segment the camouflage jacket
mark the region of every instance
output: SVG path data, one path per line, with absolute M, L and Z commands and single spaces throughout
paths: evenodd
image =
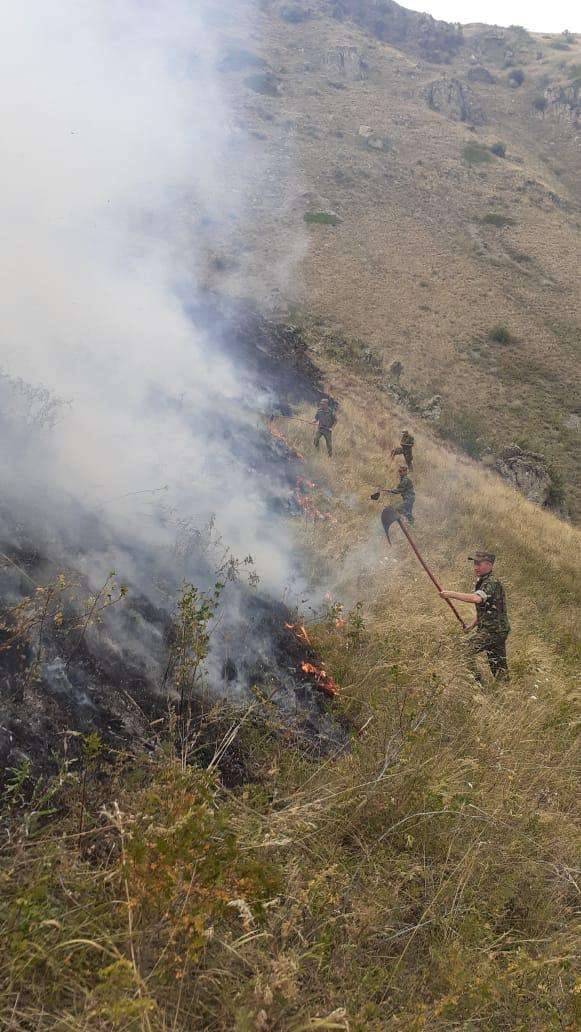
M 475 587 L 475 593 L 480 595 L 483 600 L 482 604 L 477 605 L 477 624 L 478 630 L 497 637 L 505 638 L 511 630 L 508 618 L 505 592 L 502 583 L 491 572 L 477 579 Z
M 319 428 L 323 430 L 331 430 L 336 423 L 336 416 L 330 407 L 325 411 L 321 408 L 318 409 L 315 416 L 315 420 L 318 424 Z
M 415 493 L 413 484 L 411 480 L 408 476 L 402 476 L 397 487 L 393 489 L 391 489 L 389 493 L 396 494 L 401 494 L 403 499 L 414 498 L 415 500 Z
M 403 433 L 401 439 L 400 443 L 402 447 L 413 447 L 415 442 L 413 435 L 407 433 Z

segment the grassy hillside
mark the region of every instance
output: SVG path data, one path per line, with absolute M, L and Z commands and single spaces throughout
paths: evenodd
M 172 730 L 156 728 L 157 750 L 138 759 L 100 755 L 98 742 L 86 741 L 84 771 L 63 761 L 61 778 L 33 791 L 15 774 L 7 798 L 2 858 L 0 999 L 3 1027 L 14 1029 L 350 1029 L 572 1029 L 579 1018 L 580 983 L 575 981 L 579 890 L 574 688 L 579 656 L 578 622 L 579 586 L 573 571 L 580 533 L 531 505 L 477 466 L 441 449 L 417 427 L 417 539 L 445 583 L 460 588 L 470 583 L 469 549 L 481 542 L 498 550 L 498 571 L 507 585 L 513 629 L 509 652 L 513 680 L 502 687 L 476 681 L 462 655 L 461 634 L 395 527 L 391 551 L 384 541 L 369 489 L 395 477 L 385 450 L 400 428 L 374 389 L 338 366 L 326 372 L 344 398 L 334 460 L 312 455 L 308 428 L 296 422 L 283 428 L 304 453 L 331 520 L 296 522 L 297 546 L 310 556 L 313 583 L 331 590 L 309 632 L 343 689 L 333 706 L 352 723 L 350 748 L 323 762 L 310 761 L 276 725 L 267 704 L 258 700 L 244 713 L 207 716 L 225 721 L 219 750 L 208 757 L 192 735 L 191 766 L 174 752 Z M 219 778 L 219 753 L 235 749 L 245 758 L 245 785 L 227 789 Z
M 581 296 L 578 272 L 581 255 L 581 221 L 579 108 L 580 40 L 474 26 L 465 29 L 462 45 L 451 44 L 447 53 L 424 44 L 417 16 L 399 15 L 382 30 L 374 4 L 310 2 L 311 17 L 299 22 L 284 16 L 289 4 L 264 3 L 255 48 L 270 71 L 251 76 L 246 69 L 224 73 L 239 89 L 240 121 L 254 133 L 257 148 L 280 170 L 265 186 L 257 181 L 255 218 L 242 227 L 239 255 L 229 255 L 228 270 L 213 274 L 213 283 L 245 293 L 249 276 L 263 302 L 270 286 L 297 263 L 298 277 L 288 275 L 283 293 L 297 302 L 303 315 L 317 316 L 331 333 L 359 337 L 383 357 L 386 369 L 395 358 L 404 362 L 403 383 L 426 398 L 438 392 L 444 399 L 443 420 L 470 424 L 472 436 L 494 452 L 515 441 L 542 452 L 564 477 L 569 508 L 575 521 L 581 513 L 579 348 L 581 337 Z M 507 344 L 497 344 L 488 334 L 499 323 L 508 330 Z M 465 111 L 445 98 L 459 86 Z M 489 149 L 502 143 L 504 158 Z M 229 39 L 236 47 L 236 27 L 232 26 Z M 491 81 L 473 79 L 485 70 Z M 304 230 L 302 251 L 296 235 Z

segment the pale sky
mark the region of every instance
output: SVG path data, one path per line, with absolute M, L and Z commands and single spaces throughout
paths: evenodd
M 479 22 L 504 26 L 515 24 L 536 32 L 561 32 L 565 29 L 581 33 L 581 3 L 577 0 L 553 0 L 549 3 L 539 0 L 398 0 L 403 6 L 415 10 L 428 12 L 435 17 L 449 21 L 466 23 Z

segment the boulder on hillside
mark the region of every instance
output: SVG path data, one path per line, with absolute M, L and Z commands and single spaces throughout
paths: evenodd
M 546 507 L 552 506 L 551 500 L 553 492 L 553 479 L 543 456 L 537 453 L 523 449 L 516 445 L 511 445 L 503 449 L 496 461 L 494 467 L 499 474 L 530 500 L 539 505 Z
M 572 83 L 564 85 L 555 85 L 548 87 L 545 91 L 543 112 L 570 123 L 575 128 L 581 127 L 581 78 Z
M 457 78 L 450 79 L 445 76 L 435 81 L 427 86 L 426 97 L 429 107 L 454 121 L 468 122 L 474 125 L 482 124 L 486 121 L 484 114 L 470 87 Z
M 355 45 L 343 44 L 328 49 L 323 56 L 323 64 L 329 75 L 350 81 L 362 81 L 368 78 L 369 66 L 366 60 Z

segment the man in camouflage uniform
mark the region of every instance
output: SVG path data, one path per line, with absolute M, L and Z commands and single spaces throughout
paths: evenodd
M 476 581 L 473 593 L 462 593 L 451 591 L 441 591 L 441 597 L 472 603 L 476 606 L 476 617 L 465 630 L 469 631 L 476 628 L 476 632 L 468 641 L 468 646 L 472 655 L 485 653 L 492 675 L 497 679 L 508 679 L 508 669 L 506 651 L 506 639 L 510 631 L 505 592 L 501 581 L 494 576 L 493 570 L 495 555 L 487 551 L 479 550 L 469 559 L 473 561 Z
M 410 434 L 408 430 L 403 430 L 400 442 L 400 447 L 392 450 L 391 454 L 392 458 L 398 455 L 403 455 L 405 461 L 409 470 L 413 470 L 413 455 L 414 437 Z
M 332 457 L 332 432 L 333 428 L 336 423 L 336 417 L 329 404 L 329 398 L 322 398 L 318 409 L 315 416 L 314 422 L 317 427 L 314 438 L 314 442 L 315 448 L 319 449 L 321 437 L 323 437 L 326 443 L 328 455 Z
M 399 511 L 412 526 L 414 522 L 413 515 L 413 507 L 415 500 L 415 493 L 412 481 L 408 475 L 408 467 L 402 464 L 398 469 L 400 479 L 398 485 L 394 489 L 390 489 L 385 493 L 392 494 L 399 494 L 402 498 L 402 502 L 399 507 Z

